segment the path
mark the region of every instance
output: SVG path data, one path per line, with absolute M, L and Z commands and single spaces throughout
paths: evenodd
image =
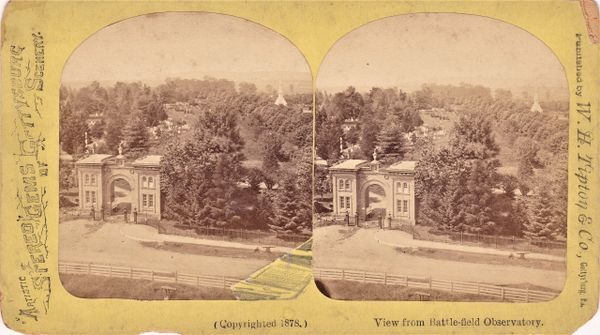
M 242 249 L 254 250 L 258 247 L 262 252 L 264 245 L 256 243 L 245 243 L 226 241 L 211 239 L 202 239 L 184 236 L 163 234 L 158 234 L 157 229 L 146 225 L 136 224 L 118 224 L 121 234 L 126 237 L 132 240 L 144 242 L 164 242 L 183 243 L 209 246 L 224 247 Z M 281 253 L 291 252 L 292 248 L 278 246 L 274 246 L 270 248 L 272 252 Z
M 396 247 L 416 247 L 432 249 L 436 249 L 457 251 L 484 254 L 496 255 L 508 257 L 511 253 L 514 255 L 516 251 L 502 250 L 491 248 L 472 246 L 431 241 L 419 240 L 413 239 L 411 235 L 405 232 L 396 230 L 377 230 L 374 237 L 379 243 Z M 555 261 L 564 262 L 566 257 L 539 253 L 527 252 L 525 257 L 532 259 Z
M 565 279 L 565 271 L 558 271 L 544 270 L 512 265 L 499 265 L 480 263 L 474 263 L 436 259 L 397 252 L 396 247 L 380 243 L 376 238 L 381 231 L 373 229 L 358 229 L 353 231 L 343 226 L 318 227 L 314 230 L 313 257 L 313 266 L 323 268 L 341 268 L 419 276 L 450 280 L 488 283 L 502 285 L 514 285 L 528 283 L 558 290 L 562 290 Z
M 192 254 L 186 254 L 147 247 L 136 241 L 126 237 L 121 233 L 119 224 L 95 222 L 83 219 L 69 221 L 62 221 L 59 226 L 59 260 L 64 261 L 90 262 L 94 263 L 147 268 L 171 272 L 176 271 L 212 275 L 221 275 L 235 277 L 246 277 L 257 270 L 272 262 L 273 260 L 249 258 L 238 258 L 211 256 Z

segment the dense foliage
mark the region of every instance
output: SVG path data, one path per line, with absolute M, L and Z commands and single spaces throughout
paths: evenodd
M 350 158 L 371 159 L 374 150 L 385 164 L 405 159 L 417 161 L 416 174 L 417 222 L 442 231 L 461 231 L 474 233 L 516 235 L 530 238 L 559 239 L 566 237 L 567 179 L 567 102 L 549 99 L 540 102 L 545 112 L 530 111 L 531 98 L 524 94 L 518 99 L 510 90 L 498 89 L 494 91 L 479 85 L 441 85 L 429 84 L 410 94 L 394 88 L 373 88 L 368 92 L 361 94 L 351 87 L 334 95 L 317 92 L 316 153 L 331 164 Z M 328 191 L 326 175 L 317 171 L 316 190 L 320 193 Z
M 163 155 L 161 167 L 161 185 L 163 216 L 191 227 L 215 227 L 271 230 L 290 233 L 305 233 L 311 229 L 312 151 L 312 94 L 285 95 L 289 106 L 275 105 L 274 92 L 259 92 L 254 84 L 233 82 L 225 79 L 204 78 L 204 79 L 169 79 L 163 84 L 151 87 L 138 83 L 117 83 L 111 87 L 104 87 L 96 82 L 78 89 L 61 88 L 61 141 L 63 150 L 77 158 L 94 153 L 116 154 L 121 143 L 124 155 L 133 159 L 149 154 Z M 85 146 L 86 132 L 91 145 Z

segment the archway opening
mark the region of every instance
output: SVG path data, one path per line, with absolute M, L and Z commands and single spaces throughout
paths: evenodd
M 377 184 L 372 184 L 367 187 L 365 191 L 365 197 L 366 219 L 369 220 L 374 220 L 380 218 L 385 218 L 386 214 L 386 203 L 385 199 L 386 195 L 383 187 Z
M 118 178 L 111 182 L 110 189 L 110 202 L 111 214 L 118 214 L 126 212 L 131 213 L 132 207 L 132 187 L 127 180 L 122 178 Z

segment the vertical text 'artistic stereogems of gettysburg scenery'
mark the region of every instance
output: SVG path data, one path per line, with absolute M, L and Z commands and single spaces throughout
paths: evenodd
M 64 68 L 60 98 L 60 209 L 59 270 L 64 287 L 73 295 L 89 298 L 172 299 L 282 299 L 296 297 L 311 280 L 311 229 L 313 98 L 310 70 L 301 53 L 284 37 L 260 25 L 238 18 L 219 14 L 180 12 L 139 16 L 105 27 L 87 39 L 73 52 Z
M 531 302 L 552 300 L 562 291 L 566 270 L 568 93 L 566 77 L 561 64 L 547 46 L 526 31 L 507 23 L 483 17 L 459 14 L 414 14 L 381 19 L 365 25 L 347 34 L 334 45 L 322 63 L 317 77 L 316 110 L 315 214 L 313 256 L 314 275 L 320 290 L 331 298 L 349 300 L 422 300 Z

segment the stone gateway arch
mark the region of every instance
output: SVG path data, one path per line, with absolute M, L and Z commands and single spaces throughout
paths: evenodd
M 333 214 L 337 217 L 343 217 L 347 214 L 353 218 L 357 214 L 361 222 L 370 219 L 372 215 L 391 219 L 391 225 L 396 226 L 403 224 L 415 225 L 415 208 L 414 177 L 415 161 L 403 161 L 384 167 L 376 160 L 371 161 L 350 159 L 342 162 L 329 168 L 332 182 L 333 200 Z M 388 220 L 384 220 L 387 224 Z
M 160 179 L 160 163 L 162 156 L 151 155 L 132 161 L 127 161 L 123 155 L 116 156 L 101 154 L 94 154 L 75 162 L 76 174 L 78 182 L 79 208 L 99 211 L 103 209 L 109 214 L 122 199 L 131 204 L 131 211 L 135 210 L 140 214 L 148 217 L 161 218 Z

